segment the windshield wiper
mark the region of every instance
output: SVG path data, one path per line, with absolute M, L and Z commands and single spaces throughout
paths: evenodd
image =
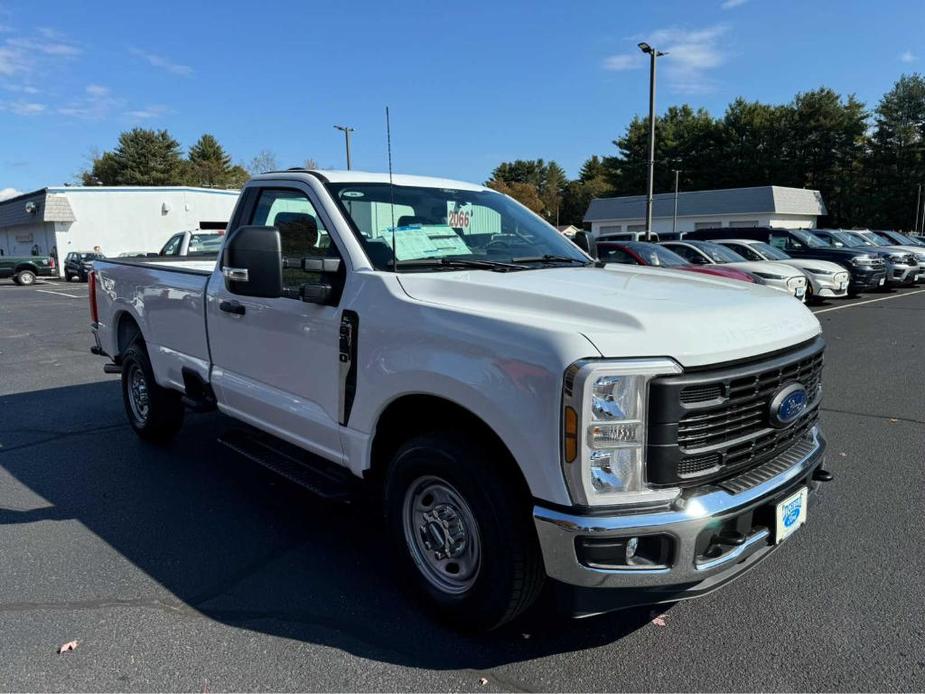
M 565 262 L 585 266 L 593 262 L 592 260 L 579 259 L 571 257 L 547 254 L 540 256 L 536 256 L 512 258 L 512 263 L 548 263 Z
M 401 260 L 396 263 L 397 267 L 416 268 L 441 267 L 450 268 L 464 268 L 487 269 L 498 272 L 504 272 L 512 270 L 526 270 L 526 266 L 518 264 L 497 261 L 468 259 L 448 258 L 444 258 Z

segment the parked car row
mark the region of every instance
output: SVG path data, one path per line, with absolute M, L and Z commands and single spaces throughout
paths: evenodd
M 652 234 L 653 243 L 640 240 L 646 236 L 641 232 L 603 235 L 593 245 L 578 235 L 579 245 L 597 255 L 602 262 L 668 266 L 674 269 L 721 266 L 747 273 L 750 281 L 766 285 L 807 301 L 829 298 L 840 298 L 892 286 L 908 286 L 925 279 L 925 240 L 894 232 L 824 229 L 784 229 L 765 227 L 719 227 L 680 233 L 669 239 Z M 677 257 L 672 258 L 654 251 L 655 242 L 658 248 L 672 250 Z

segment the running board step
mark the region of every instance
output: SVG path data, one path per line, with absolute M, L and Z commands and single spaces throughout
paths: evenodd
M 259 432 L 240 429 L 233 429 L 219 436 L 218 442 L 226 447 L 307 489 L 322 498 L 331 501 L 347 501 L 353 497 L 359 481 L 345 469 L 304 450 L 272 436 Z

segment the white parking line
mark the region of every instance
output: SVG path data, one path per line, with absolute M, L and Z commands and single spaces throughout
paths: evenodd
M 39 292 L 58 295 L 77 299 L 83 298 L 86 296 L 83 294 L 77 295 L 69 294 L 62 292 L 50 290 L 36 289 L 37 292 Z
M 872 303 L 894 299 L 902 298 L 908 296 L 925 292 L 925 289 L 922 289 L 898 295 L 885 297 L 863 301 L 847 305 L 832 307 L 812 312 L 818 314 L 838 310 L 845 309 Z

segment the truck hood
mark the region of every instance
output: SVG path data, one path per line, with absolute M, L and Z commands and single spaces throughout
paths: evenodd
M 819 322 L 805 306 L 778 291 L 742 282 L 654 268 L 626 266 L 602 268 L 552 268 L 504 273 L 485 271 L 461 271 L 399 275 L 400 285 L 412 299 L 556 333 L 583 334 L 604 357 L 668 356 L 687 368 L 746 358 L 796 345 L 819 334 Z

